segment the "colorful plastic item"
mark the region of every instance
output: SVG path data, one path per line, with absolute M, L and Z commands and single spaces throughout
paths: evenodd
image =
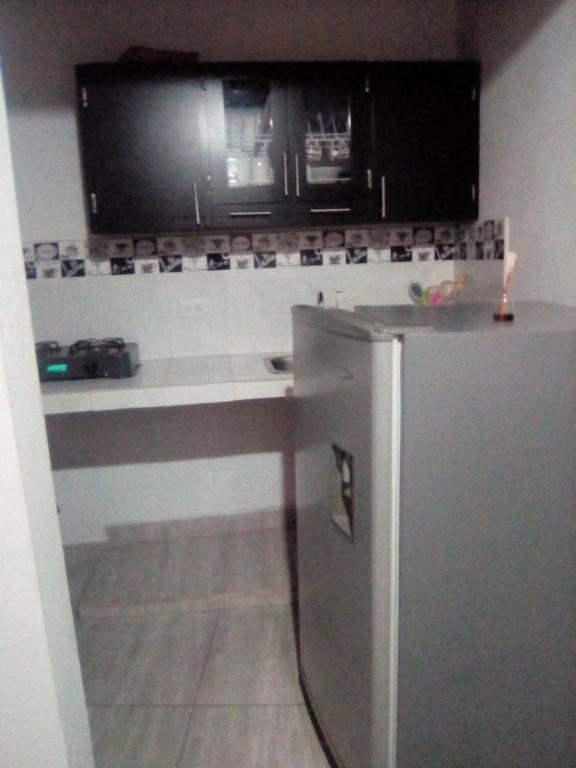
M 412 282 L 409 284 L 408 291 L 410 297 L 414 303 L 429 306 L 437 306 L 453 300 L 463 291 L 466 286 L 466 280 L 465 276 L 460 276 L 454 280 L 447 280 L 438 285 L 434 285 L 423 288 L 419 282 Z

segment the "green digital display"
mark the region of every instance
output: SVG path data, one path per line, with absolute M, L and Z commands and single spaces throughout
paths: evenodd
M 47 372 L 52 373 L 66 373 L 69 367 L 67 363 L 53 363 L 47 365 Z

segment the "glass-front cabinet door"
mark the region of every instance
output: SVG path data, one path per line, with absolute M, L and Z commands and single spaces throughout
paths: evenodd
M 295 196 L 299 213 L 310 221 L 315 215 L 321 218 L 331 213 L 344 219 L 361 217 L 366 212 L 371 196 L 371 173 L 368 163 L 370 155 L 371 119 L 370 85 L 366 68 L 350 63 L 340 66 L 318 63 L 297 69 L 296 79 L 292 83 L 290 110 L 291 118 L 291 138 Z
M 221 210 L 221 214 L 242 223 L 242 219 L 254 219 L 272 215 L 270 204 L 284 202 L 288 197 L 288 156 L 286 102 L 286 93 L 277 80 L 261 67 L 242 68 L 236 65 L 233 72 L 211 77 L 207 83 L 210 108 L 208 130 L 210 138 L 212 161 L 212 199 L 215 206 L 233 206 L 228 210 Z
M 366 66 L 353 63 L 336 64 L 332 63 L 297 64 L 265 66 L 254 64 L 211 75 L 207 83 L 210 110 L 208 130 L 210 135 L 212 177 L 210 183 L 214 226 L 245 226 L 309 225 L 328 223 L 337 219 L 347 221 L 367 220 L 371 206 L 371 173 L 368 165 L 372 130 L 370 89 Z

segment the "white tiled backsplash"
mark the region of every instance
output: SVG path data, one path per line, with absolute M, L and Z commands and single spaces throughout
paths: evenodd
M 417 280 L 423 287 L 441 284 L 466 268 L 466 260 L 501 258 L 507 247 L 507 223 L 501 219 L 482 227 L 453 224 L 265 233 L 120 237 L 62 241 L 50 240 L 25 244 L 25 261 L 36 340 L 57 340 L 64 344 L 86 337 L 120 336 L 138 343 L 143 358 L 291 350 L 292 343 L 291 306 L 300 303 L 315 303 L 321 291 L 326 304 L 349 308 L 358 303 L 409 303 L 408 285 Z M 200 302 L 201 312 L 185 318 L 182 303 Z M 482 261 L 474 262 L 483 274 Z

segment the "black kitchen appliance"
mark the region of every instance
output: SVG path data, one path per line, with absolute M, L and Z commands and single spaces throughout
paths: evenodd
M 137 343 L 125 343 L 121 337 L 100 339 L 82 339 L 68 346 L 62 346 L 56 341 L 45 341 L 36 343 L 36 354 L 41 381 L 56 381 L 80 379 L 109 378 L 127 378 L 135 375 L 137 368 L 141 365 Z

